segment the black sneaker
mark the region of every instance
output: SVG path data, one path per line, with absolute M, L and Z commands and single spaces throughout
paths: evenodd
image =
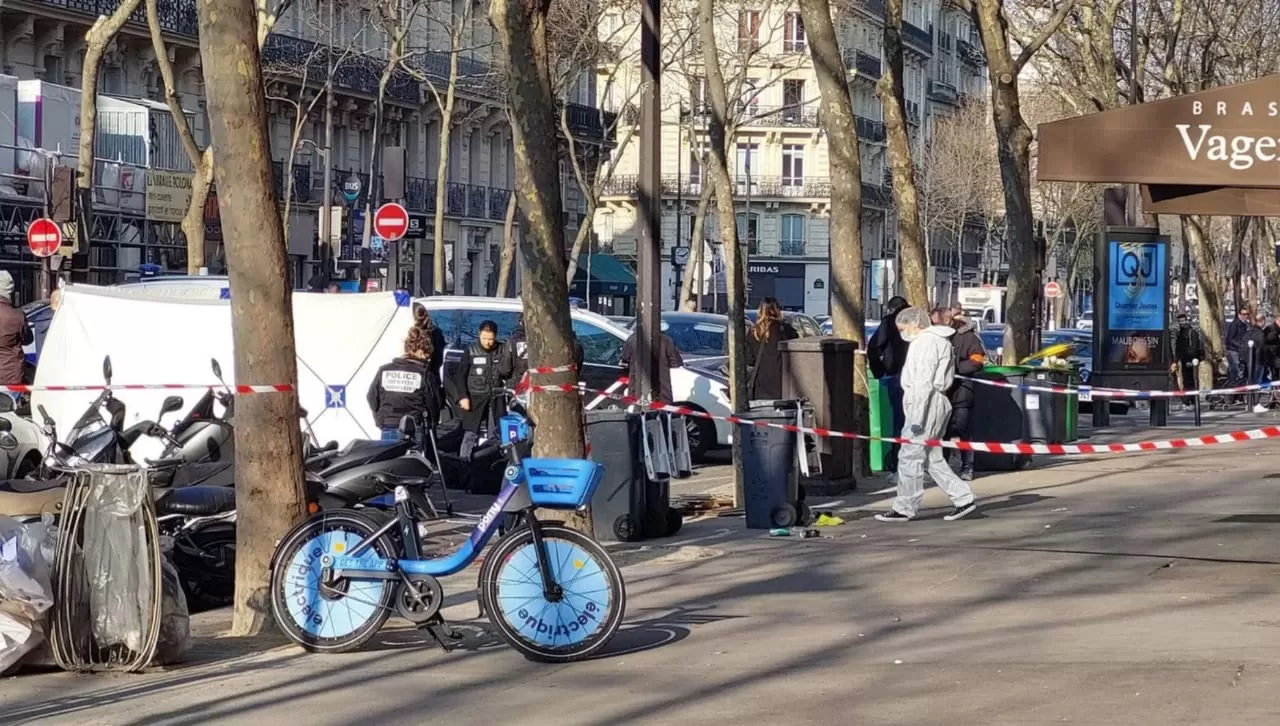
M 972 502 L 963 506 L 956 507 L 949 513 L 942 518 L 946 521 L 955 521 L 963 518 L 971 514 L 976 511 L 976 502 Z
M 891 509 L 889 511 L 877 514 L 874 517 L 877 521 L 895 523 L 903 523 L 911 521 L 912 518 Z
M 973 481 L 974 477 L 974 471 L 971 467 L 969 468 L 962 468 L 959 473 L 959 477 L 962 481 L 969 482 Z

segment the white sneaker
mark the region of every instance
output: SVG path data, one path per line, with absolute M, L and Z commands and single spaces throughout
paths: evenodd
M 1258 404 L 1253 407 L 1252 411 L 1255 413 L 1265 413 L 1269 411 L 1268 407 L 1262 404 Z

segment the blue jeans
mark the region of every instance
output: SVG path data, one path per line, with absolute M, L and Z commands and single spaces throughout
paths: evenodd
M 1227 350 L 1226 354 L 1228 366 L 1228 384 L 1233 385 L 1243 380 L 1244 374 L 1241 365 L 1241 357 L 1238 351 Z
M 888 390 L 893 416 L 893 429 L 894 435 L 899 435 L 905 425 L 905 416 L 903 406 L 903 390 L 901 384 L 900 376 L 896 375 L 882 379 Z M 898 467 L 898 457 L 900 446 L 894 443 L 890 448 L 886 458 L 885 466 L 888 471 L 896 472 Z

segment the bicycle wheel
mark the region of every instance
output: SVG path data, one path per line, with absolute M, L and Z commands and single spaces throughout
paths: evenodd
M 378 530 L 365 515 L 350 511 L 325 511 L 295 527 L 278 547 L 271 578 L 272 610 L 277 624 L 290 639 L 310 652 L 342 652 L 358 648 L 377 632 L 389 616 L 391 603 L 397 583 L 385 580 L 359 580 L 343 579 L 321 588 L 322 557 L 327 554 L 337 555 L 348 551 Z M 398 556 L 387 537 L 380 537 L 371 547 L 378 557 L 390 559 Z
M 558 525 L 542 525 L 542 532 L 552 576 L 564 592 L 557 601 L 548 600 L 544 592 L 531 530 L 521 528 L 498 541 L 486 559 L 478 592 L 483 608 L 504 640 L 530 660 L 546 662 L 566 662 L 589 657 L 603 647 L 617 631 L 625 612 L 626 596 L 621 574 L 606 552 L 592 539 L 576 531 Z

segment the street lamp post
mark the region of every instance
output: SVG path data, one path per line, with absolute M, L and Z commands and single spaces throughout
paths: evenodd
M 635 395 L 651 399 L 658 398 L 659 349 L 661 294 L 661 254 L 660 145 L 661 141 L 660 94 L 661 59 L 660 32 L 660 0 L 643 0 L 641 7 L 641 63 L 642 67 L 638 189 L 639 227 L 638 241 L 636 355 L 640 370 L 633 373 Z

